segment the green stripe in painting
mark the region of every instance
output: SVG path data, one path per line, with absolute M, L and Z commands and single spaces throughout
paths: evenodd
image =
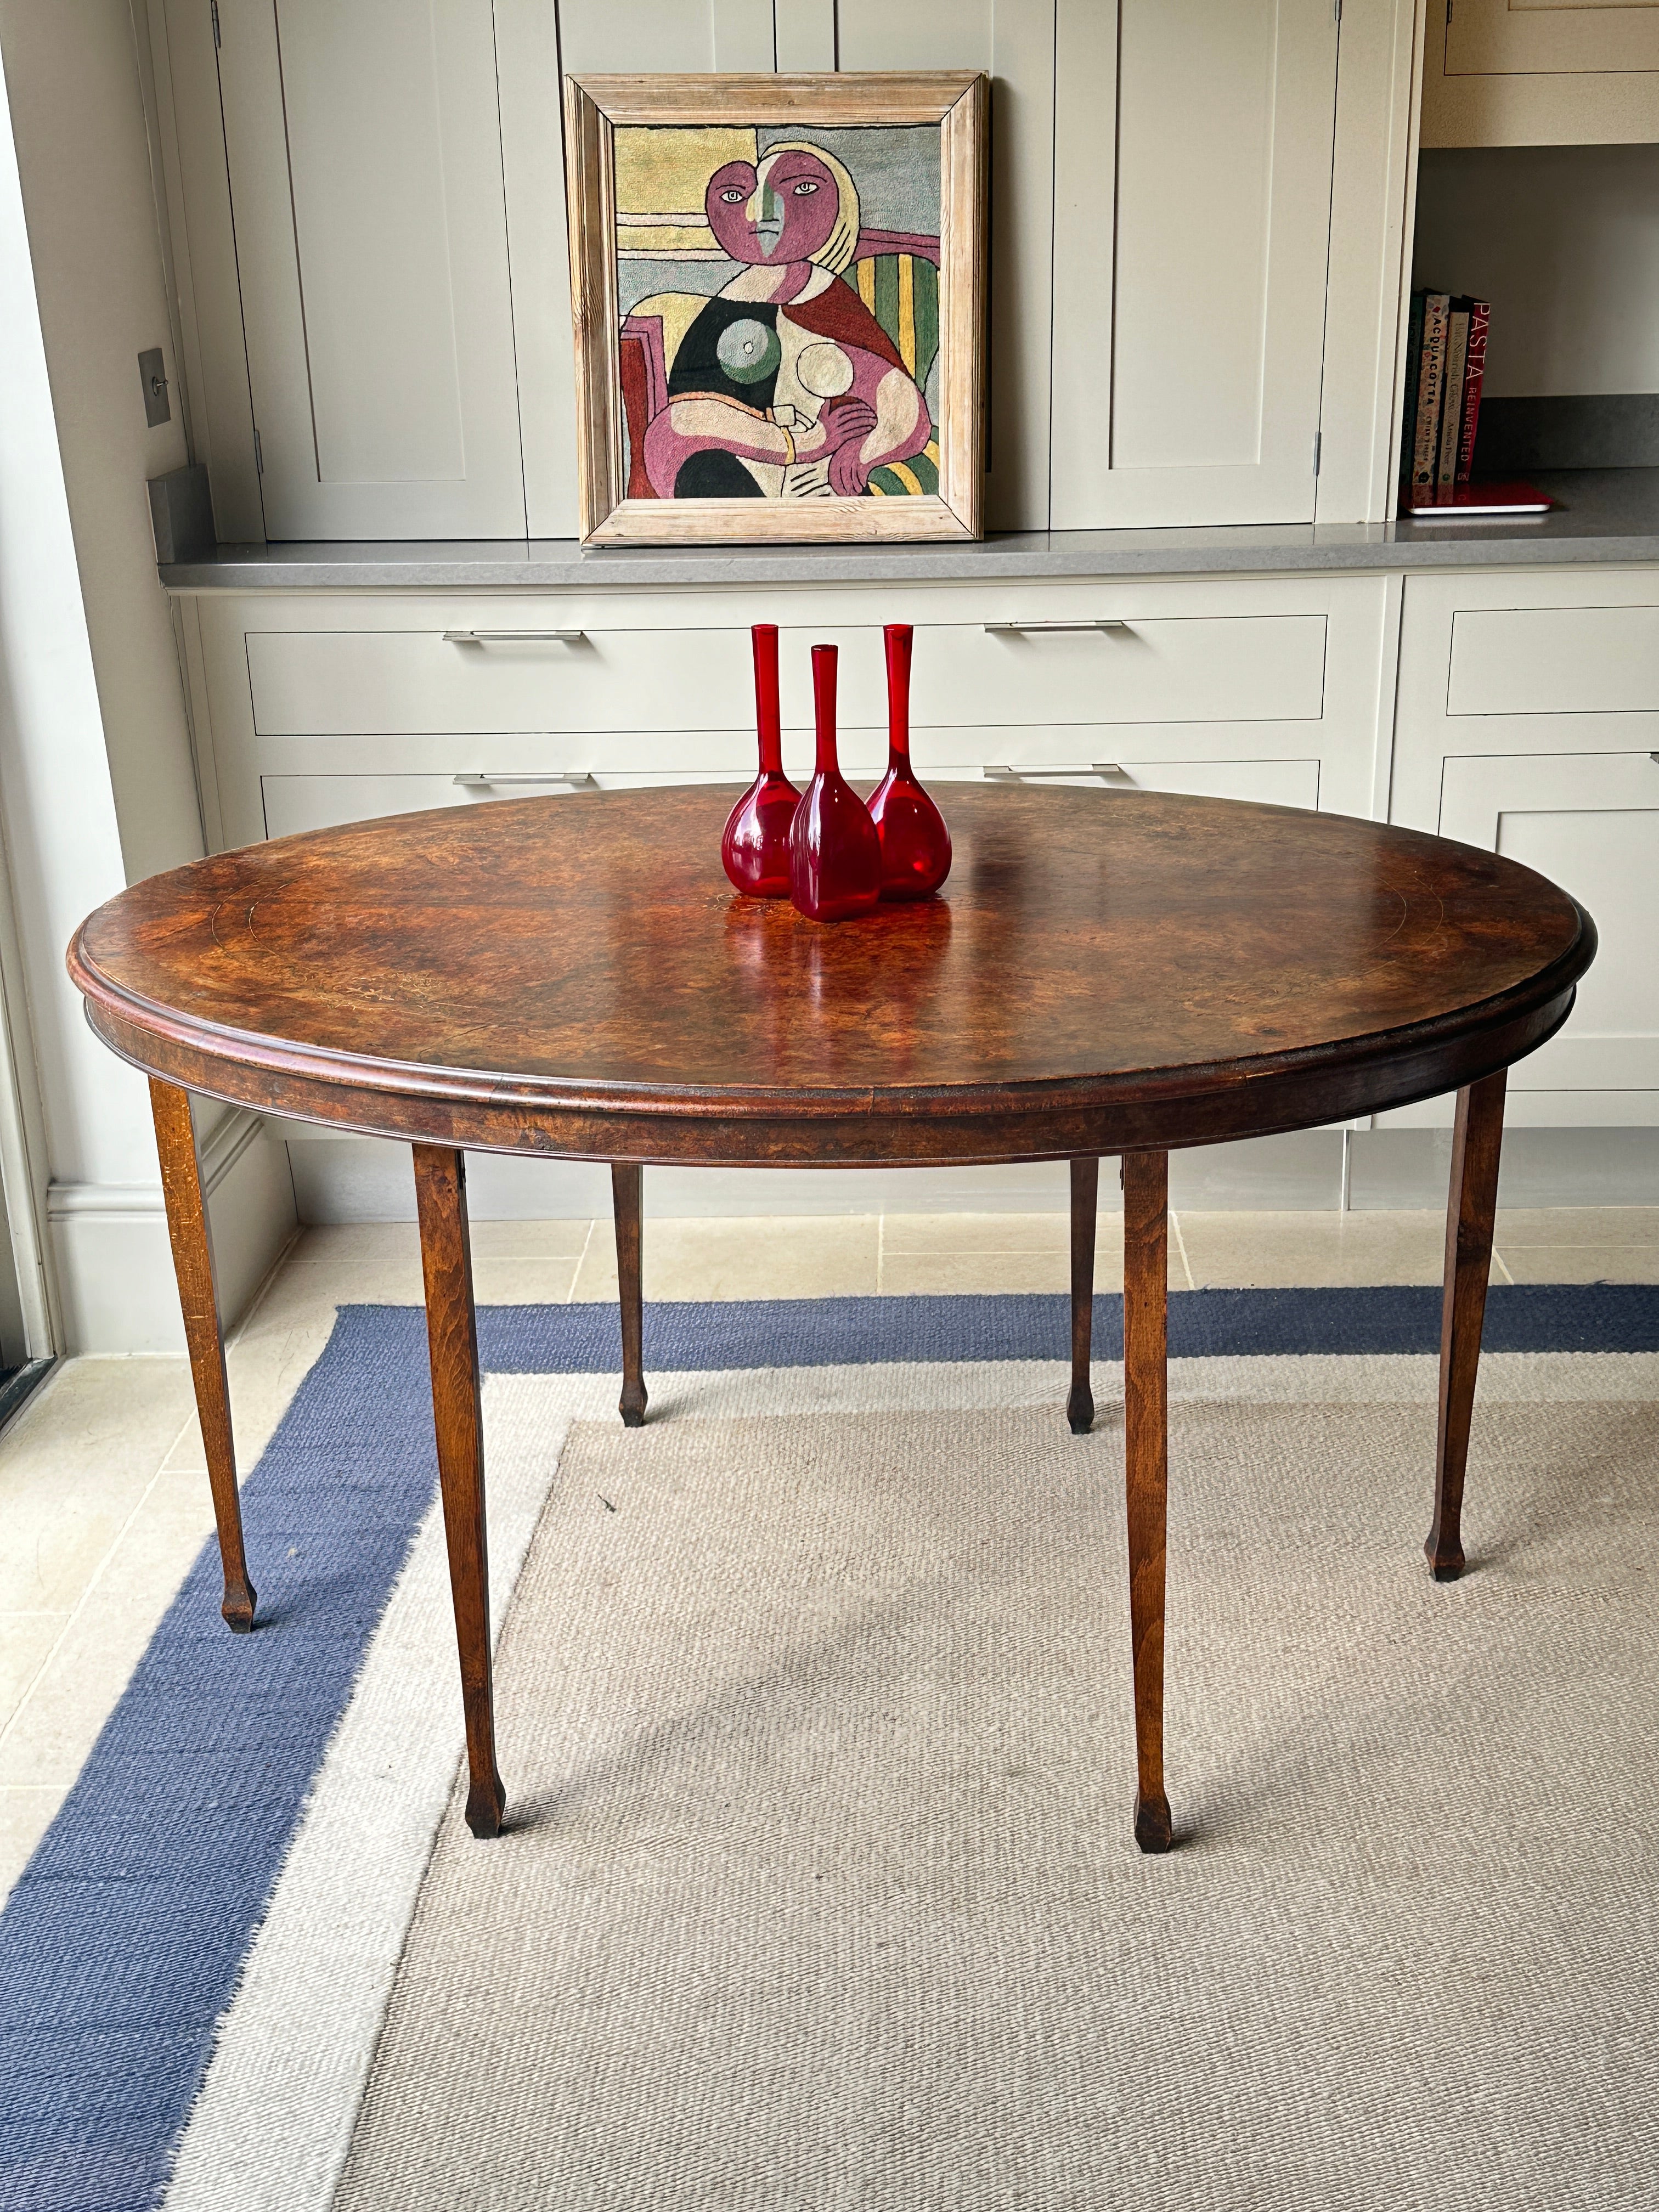
M 938 273 L 933 264 L 917 256 L 915 261 L 914 276 L 915 282 L 914 302 L 916 358 L 915 380 L 924 387 L 939 348 L 939 315 Z
M 875 265 L 875 317 L 883 330 L 893 342 L 896 349 L 898 333 L 898 292 L 896 256 L 883 255 L 877 258 Z

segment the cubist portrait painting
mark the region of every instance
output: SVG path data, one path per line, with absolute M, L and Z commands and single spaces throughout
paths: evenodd
M 940 130 L 932 124 L 845 127 L 617 127 L 615 133 L 619 380 L 626 495 L 631 501 L 906 499 L 938 492 L 941 393 L 939 284 Z

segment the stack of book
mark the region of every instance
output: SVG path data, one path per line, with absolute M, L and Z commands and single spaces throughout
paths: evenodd
M 1454 487 L 1471 481 L 1486 349 L 1490 303 L 1464 296 L 1419 290 L 1411 297 L 1402 448 L 1402 473 L 1410 507 L 1449 503 Z
M 1485 301 L 1425 290 L 1413 293 L 1408 331 L 1401 460 L 1401 514 L 1410 516 L 1450 514 L 1488 515 L 1543 514 L 1555 503 L 1528 483 L 1517 481 L 1474 482 L 1473 466 L 1485 371 L 1490 307 Z

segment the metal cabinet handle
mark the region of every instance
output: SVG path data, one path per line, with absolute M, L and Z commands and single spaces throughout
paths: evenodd
M 1055 765 L 987 765 L 981 770 L 983 779 L 1017 781 L 1035 779 L 1069 776 L 1126 777 L 1127 773 L 1118 763 Z
M 482 644 L 498 641 L 551 641 L 574 643 L 585 641 L 586 634 L 582 629 L 447 629 L 442 634 L 443 642 L 464 645 Z
M 454 787 L 483 788 L 498 786 L 532 784 L 535 785 L 560 784 L 576 788 L 599 788 L 595 776 L 589 771 L 505 772 L 478 771 L 459 774 L 453 778 Z
M 987 635 L 1015 635 L 1117 631 L 1128 629 L 1128 623 L 1118 618 L 1092 618 L 1089 619 L 1025 622 L 1001 621 L 987 623 L 982 627 Z

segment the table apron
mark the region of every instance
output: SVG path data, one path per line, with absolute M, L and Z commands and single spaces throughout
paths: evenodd
M 853 1167 L 1018 1163 L 1206 1146 L 1335 1122 L 1456 1091 L 1516 1061 L 1549 1040 L 1571 1012 L 1575 991 L 1569 986 L 1551 1000 L 1484 1026 L 1365 1057 L 1362 1045 L 1347 1063 L 1291 1065 L 1260 1075 L 1240 1071 L 1204 1091 L 1128 1096 L 1105 1088 L 1099 1100 L 1048 1105 L 1024 1097 L 993 1110 L 959 1112 L 945 1101 L 889 1105 L 876 1093 L 863 1107 L 797 1115 L 709 1102 L 649 1109 L 581 1103 L 568 1107 L 511 1097 L 476 1098 L 376 1085 L 344 1072 L 337 1080 L 292 1073 L 156 1033 L 90 1000 L 86 1008 L 90 1026 L 120 1056 L 149 1074 L 237 1106 L 352 1133 L 477 1151 L 556 1158 L 718 1166 Z

